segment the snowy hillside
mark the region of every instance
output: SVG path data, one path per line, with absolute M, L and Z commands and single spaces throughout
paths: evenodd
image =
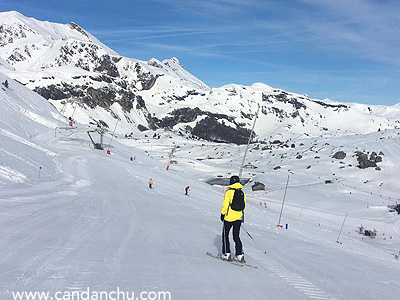
M 398 129 L 348 136 L 299 137 L 286 143 L 252 144 L 247 158 L 244 176 L 252 176 L 252 181 L 244 187 L 249 200 L 241 235 L 247 262 L 258 268 L 240 267 L 206 256 L 207 251 L 214 253 L 221 251 L 221 223 L 219 219 L 224 187 L 205 184 L 210 177 L 238 172 L 244 146 L 198 141 L 158 129 L 155 136 L 143 132 L 130 139 L 118 135 L 111 141 L 108 133 L 103 140 L 112 154 L 92 148 L 85 126 L 66 127 L 64 118 L 44 99 L 11 79 L 1 75 L 0 82 L 8 82 L 8 87 L 0 83 L 0 107 L 3 113 L 0 126 L 0 299 L 12 299 L 15 292 L 49 292 L 49 299 L 59 293 L 114 291 L 137 292 L 169 292 L 172 299 L 364 299 L 395 299 L 400 286 L 399 277 L 400 226 L 398 214 L 387 207 L 399 201 L 399 177 L 400 137 Z M 376 161 L 377 167 L 359 168 L 356 150 L 367 156 L 367 161 Z M 277 226 L 288 174 L 289 181 L 281 222 L 283 229 Z M 367 230 L 376 230 L 376 238 L 357 233 L 361 224 Z M 257 180 L 267 185 L 265 191 L 252 191 L 251 186 Z M 154 189 L 147 188 L 150 177 L 154 182 Z M 184 188 L 190 185 L 189 197 L 184 195 Z M 171 154 L 171 166 L 165 170 Z M 344 154 L 333 158 L 341 150 Z
M 55 161 L 56 153 L 37 143 L 36 139 L 40 140 L 40 135 L 44 132 L 49 132 L 54 133 L 54 129 L 65 121 L 55 108 L 45 99 L 18 83 L 0 73 L 0 110 L 2 113 L 0 120 L 0 186 L 7 185 L 13 183 L 24 183 L 28 180 L 39 176 L 40 167 L 43 169 L 41 177 L 49 177 L 53 176 L 59 172 L 57 162 Z
M 399 106 L 387 107 L 339 103 L 328 100 L 323 101 L 311 99 L 307 96 L 288 92 L 260 83 L 247 86 L 233 84 L 211 89 L 181 66 L 179 60 L 175 58 L 162 61 L 153 58 L 147 62 L 120 56 L 75 23 L 58 24 L 41 21 L 26 17 L 16 12 L 0 12 L 0 67 L 2 72 L 18 80 L 50 101 L 65 116 L 72 117 L 82 124 L 106 124 L 111 130 L 118 121 L 117 133 L 130 134 L 148 129 L 167 128 L 179 133 L 212 141 L 219 141 L 240 144 L 246 143 L 258 105 L 262 107 L 255 130 L 255 140 L 272 141 L 276 139 L 284 140 L 301 136 L 340 135 L 375 132 L 380 130 L 397 128 L 400 117 Z

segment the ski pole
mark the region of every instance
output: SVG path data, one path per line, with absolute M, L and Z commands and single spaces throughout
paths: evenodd
M 225 249 L 222 249 L 226 251 L 226 239 L 227 237 L 225 235 L 225 221 L 223 221 L 222 231 L 223 247 Z M 225 251 L 220 251 L 223 252 L 224 252 Z M 221 253 L 223 254 L 225 253 Z
M 243 230 L 245 231 L 248 236 L 249 236 L 256 246 L 260 251 L 264 252 L 265 255 L 267 252 L 263 250 L 262 249 L 256 242 L 252 236 L 250 234 L 244 227 L 242 224 L 242 226 Z
M 254 240 L 252 236 L 250 234 L 243 226 L 242 224 L 243 229 L 249 237 L 253 240 Z

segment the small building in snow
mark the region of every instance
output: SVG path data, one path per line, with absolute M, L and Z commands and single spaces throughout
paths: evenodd
M 257 169 L 257 166 L 250 164 L 246 164 L 248 165 L 244 165 L 243 168 L 248 169 Z
M 252 187 L 252 191 L 263 190 L 265 190 L 265 184 L 264 184 L 260 182 L 255 182 L 254 186 L 253 184 Z

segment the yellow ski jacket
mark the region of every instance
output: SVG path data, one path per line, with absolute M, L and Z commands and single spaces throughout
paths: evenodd
M 238 182 L 228 186 L 227 192 L 226 190 L 224 198 L 222 205 L 221 214 L 225 215 L 224 220 L 230 222 L 241 220 L 243 216 L 243 211 L 235 211 L 230 208 L 230 206 L 232 202 L 235 190 L 236 189 L 243 189 L 243 186 Z M 245 206 L 246 208 L 246 194 L 244 194 L 244 198 Z

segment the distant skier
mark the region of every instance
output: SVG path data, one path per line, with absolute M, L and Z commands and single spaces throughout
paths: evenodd
M 77 123 L 72 119 L 71 115 L 68 119 L 69 121 L 69 126 L 71 126 L 71 127 L 75 125 Z
M 153 182 L 152 178 L 150 178 L 149 183 L 149 188 L 153 188 Z
M 237 176 L 232 176 L 230 179 L 230 184 L 228 187 L 223 200 L 220 219 L 223 223 L 222 244 L 222 253 L 221 258 L 227 260 L 231 260 L 230 246 L 229 241 L 229 233 L 231 228 L 233 227 L 233 239 L 235 243 L 235 248 L 236 254 L 234 260 L 244 262 L 244 256 L 242 248 L 242 243 L 239 236 L 243 215 L 243 211 L 246 206 L 246 196 L 243 191 L 243 187 L 240 182 L 240 178 Z
M 188 185 L 185 189 L 185 195 L 188 195 L 189 190 L 190 190 L 189 186 Z

